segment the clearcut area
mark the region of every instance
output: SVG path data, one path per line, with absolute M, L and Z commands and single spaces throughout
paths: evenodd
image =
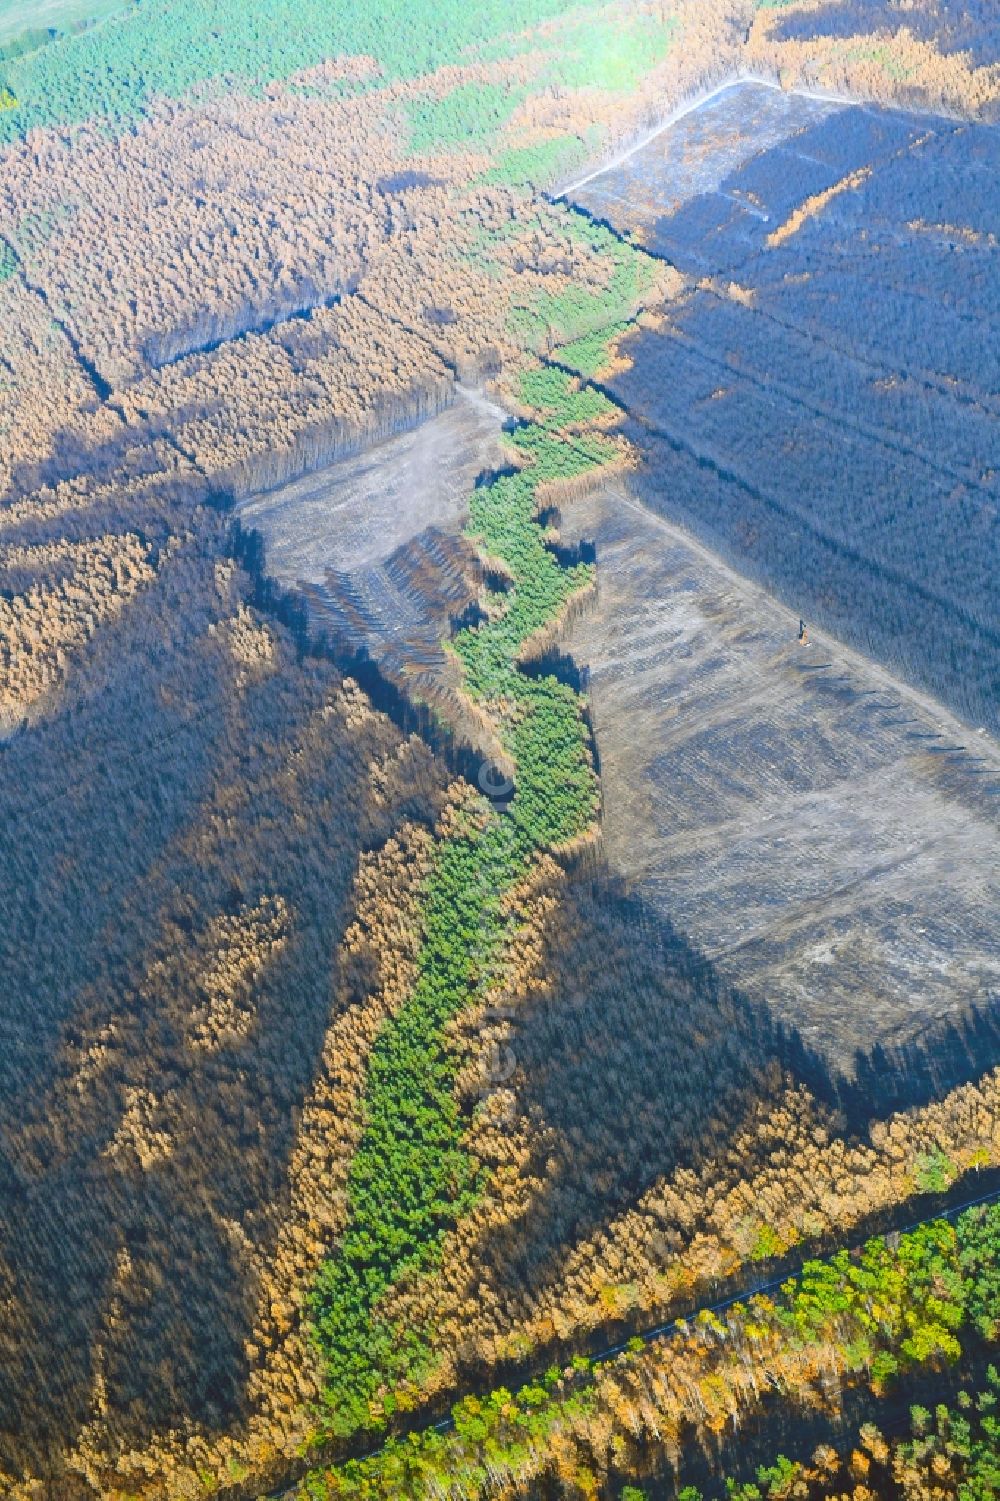
M 685 525 L 738 569 L 763 583 L 789 606 L 946 703 L 973 727 L 1000 728 L 1000 358 L 999 198 L 990 186 L 1000 165 L 1000 129 L 873 107 L 848 107 L 744 83 L 683 118 L 625 161 L 578 188 L 573 201 L 679 267 L 687 284 L 658 323 L 625 342 L 632 367 L 610 380 L 610 391 L 631 415 L 630 435 L 644 454 L 638 493 L 659 514 Z
M 594 539 L 599 586 L 596 606 L 572 625 L 567 648 L 587 669 L 602 775 L 605 846 L 610 865 L 714 963 L 720 974 L 755 1001 L 764 1001 L 838 1072 L 871 1071 L 874 1045 L 891 1052 L 917 1046 L 921 1056 L 875 1084 L 912 1088 L 922 1070 L 960 1071 L 961 1044 L 941 1031 L 971 1008 L 985 1008 L 1000 992 L 1000 749 L 990 735 L 967 731 L 951 715 L 826 635 L 810 629 L 808 644 L 798 643 L 798 617 L 620 488 L 567 507 L 563 540 Z
M 480 573 L 474 551 L 461 534 L 468 517 L 469 498 L 478 479 L 508 462 L 499 438 L 507 418 L 501 408 L 474 389 L 456 385 L 453 403 L 434 417 L 279 489 L 249 499 L 237 506 L 241 523 L 263 536 L 267 573 L 305 601 L 311 634 L 327 636 L 340 650 L 372 657 L 386 674 L 432 696 L 446 670 L 442 641 L 450 634 L 451 621 L 476 600 Z

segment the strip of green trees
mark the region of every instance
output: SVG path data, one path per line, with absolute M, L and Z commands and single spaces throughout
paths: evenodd
M 563 564 L 548 544 L 539 514 L 546 485 L 595 473 L 618 458 L 619 449 L 603 430 L 617 410 L 602 393 L 555 367 L 543 366 L 522 372 L 517 395 L 533 415 L 510 435 L 520 467 L 475 490 L 470 500 L 469 536 L 507 585 L 486 595 L 482 620 L 458 632 L 450 644 L 463 670 L 465 690 L 491 723 L 516 772 L 515 795 L 502 813 L 480 798 L 460 817 L 456 833 L 441 842 L 424 894 L 422 938 L 413 993 L 398 1015 L 385 1023 L 373 1047 L 364 1094 L 362 1138 L 348 1177 L 349 1228 L 319 1274 L 312 1302 L 313 1328 L 325 1361 L 323 1433 L 336 1436 L 383 1427 L 396 1408 L 400 1385 L 419 1389 L 431 1358 L 428 1331 L 398 1327 L 380 1315 L 379 1301 L 393 1284 L 433 1270 L 443 1239 L 473 1204 L 479 1185 L 464 1139 L 467 1128 L 454 1096 L 459 1060 L 449 1042 L 448 1025 L 459 1012 L 488 998 L 499 985 L 500 959 L 508 926 L 503 901 L 543 852 L 557 851 L 594 828 L 600 799 L 581 696 L 553 675 L 527 675 L 521 664 L 526 648 L 592 580 L 591 564 Z M 623 297 L 633 298 L 642 280 L 621 270 L 638 253 L 616 244 L 612 276 L 604 298 L 591 294 L 590 322 L 605 313 L 605 349 L 621 325 Z
M 937 1219 L 897 1238 L 872 1238 L 857 1255 L 842 1250 L 827 1261 L 807 1262 L 799 1275 L 785 1282 L 776 1296 L 756 1295 L 719 1313 L 708 1312 L 675 1326 L 679 1346 L 699 1340 L 706 1353 L 701 1378 L 709 1389 L 746 1360 L 758 1360 L 762 1350 L 780 1348 L 810 1354 L 836 1348 L 839 1371 L 882 1392 L 901 1372 L 957 1361 L 966 1344 L 1000 1335 L 1000 1206 L 967 1210 L 955 1223 Z M 299 1493 L 311 1501 L 382 1501 L 402 1495 L 417 1501 L 444 1494 L 470 1501 L 496 1493 L 513 1494 L 546 1472 L 556 1449 L 575 1454 L 579 1462 L 566 1494 L 595 1495 L 598 1478 L 591 1455 L 608 1447 L 609 1414 L 601 1375 L 611 1367 L 618 1387 L 654 1356 L 656 1348 L 637 1341 L 602 1365 L 579 1358 L 515 1392 L 500 1388 L 484 1397 L 467 1397 L 455 1406 L 449 1431 L 436 1429 L 391 1442 L 374 1458 L 312 1473 Z M 943 1451 L 966 1466 L 971 1483 L 962 1493 L 972 1500 L 992 1495 L 997 1469 L 996 1380 L 992 1375 L 985 1390 L 931 1416 L 917 1409 L 915 1436 L 903 1456 L 926 1464 Z M 758 1484 L 734 1490 L 740 1501 L 783 1497 L 793 1464 L 783 1457 L 762 1472 Z M 761 1370 L 760 1390 L 774 1392 L 776 1377 Z M 685 1501 L 699 1501 L 699 1492 L 689 1487 Z

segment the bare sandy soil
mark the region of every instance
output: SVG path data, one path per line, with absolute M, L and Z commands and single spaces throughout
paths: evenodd
M 563 540 L 595 539 L 599 586 L 596 607 L 574 623 L 566 646 L 588 668 L 605 801 L 604 835 L 610 863 L 717 964 L 720 972 L 752 998 L 766 1001 L 832 1064 L 849 1072 L 856 1052 L 910 1039 L 929 1025 L 1000 996 L 1000 748 L 988 734 L 970 733 L 943 710 L 835 641 L 812 630 L 807 647 L 797 644 L 798 619 L 760 588 L 736 575 L 686 534 L 620 491 L 574 503 L 565 517 Z

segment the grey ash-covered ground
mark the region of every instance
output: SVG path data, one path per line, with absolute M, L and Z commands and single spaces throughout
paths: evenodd
M 878 1043 L 891 1051 L 934 1035 L 934 1028 L 1000 995 L 1000 752 L 991 736 L 970 733 L 944 711 L 824 634 L 798 643 L 798 617 L 622 490 L 567 507 L 563 538 L 588 537 L 597 543 L 598 603 L 572 626 L 567 648 L 588 671 L 604 796 L 604 842 L 609 864 L 749 998 L 766 1005 L 835 1071 L 852 1074 Z M 943 1077 L 956 1060 L 939 1058 Z
M 688 292 L 670 307 L 663 327 L 630 341 L 631 369 L 612 383 L 645 457 L 640 490 L 653 509 L 691 528 L 739 569 L 764 583 L 788 604 L 939 698 L 976 726 L 1000 726 L 1000 357 L 998 353 L 1000 208 L 994 188 L 1000 156 L 1000 129 L 871 108 L 836 108 L 810 100 L 786 100 L 757 85 L 742 85 L 672 127 L 623 165 L 585 185 L 576 196 L 581 205 L 675 263 L 690 279 Z M 764 150 L 734 146 L 744 119 L 750 132 L 764 121 Z
M 474 604 L 481 580 L 475 550 L 462 536 L 470 494 L 478 479 L 509 461 L 499 440 L 506 414 L 480 392 L 457 384 L 451 405 L 431 419 L 279 489 L 243 502 L 237 507 L 242 525 L 263 537 L 266 570 L 285 587 L 296 590 L 305 601 L 312 635 L 325 635 L 339 651 L 371 657 L 388 677 L 403 682 L 414 696 L 437 696 L 449 672 L 441 641 L 449 635 L 451 621 Z

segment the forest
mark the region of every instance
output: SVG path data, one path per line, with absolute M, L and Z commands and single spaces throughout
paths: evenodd
M 968 1210 L 954 1225 L 939 1219 L 900 1237 L 867 1241 L 856 1258 L 842 1251 L 826 1262 L 810 1261 L 772 1297 L 757 1294 L 718 1313 L 706 1310 L 647 1345 L 638 1338 L 624 1350 L 595 1363 L 579 1357 L 568 1367 L 551 1366 L 540 1382 L 513 1392 L 500 1387 L 485 1401 L 468 1397 L 453 1410 L 451 1426 L 408 1443 L 391 1443 L 375 1458 L 312 1476 L 298 1494 L 316 1501 L 333 1497 L 434 1496 L 445 1483 L 453 1496 L 478 1497 L 487 1484 L 499 1494 L 525 1494 L 526 1484 L 547 1473 L 559 1477 L 563 1495 L 595 1496 L 602 1471 L 634 1475 L 637 1467 L 679 1456 L 681 1439 L 716 1432 L 763 1400 L 766 1385 L 802 1402 L 809 1387 L 864 1379 L 879 1393 L 904 1371 L 925 1363 L 958 1362 L 966 1346 L 995 1340 L 997 1332 L 997 1210 Z M 726 1487 L 743 1501 L 794 1493 L 795 1466 L 782 1459 L 761 1477 L 765 1489 Z M 985 1485 L 977 1494 L 986 1497 L 997 1465 L 994 1425 L 965 1446 Z M 905 1472 L 915 1453 L 932 1474 L 942 1474 L 931 1444 L 900 1447 L 899 1468 Z M 938 1415 L 938 1443 L 959 1458 L 961 1446 L 946 1409 Z M 889 1450 L 872 1424 L 866 1445 L 887 1459 Z M 986 1389 L 982 1408 L 990 1426 L 991 1392 Z M 701 1496 L 693 1485 L 678 1492 L 687 1501 Z M 830 1476 L 834 1452 L 818 1461 Z M 642 1496 L 646 1492 L 627 1485 L 620 1495 Z M 917 1416 L 918 1440 L 928 1421 Z
M 966 1060 L 944 1088 L 903 1080 L 889 1102 L 836 1075 L 807 1038 L 728 982 L 680 929 L 611 876 L 601 848 L 602 764 L 584 674 L 560 649 L 564 630 L 601 589 L 600 559 L 561 540 L 561 514 L 595 486 L 657 482 L 687 504 L 679 476 L 650 458 L 635 389 L 646 345 L 669 320 L 661 382 L 699 443 L 717 445 L 704 374 L 757 317 L 719 287 L 743 268 L 701 264 L 557 195 L 683 101 L 740 70 L 988 123 L 1000 96 L 987 16 L 935 23 L 936 7 L 775 5 L 746 0 L 520 0 L 504 5 L 143 0 L 38 18 L 56 34 L 0 36 L 0 740 L 4 879 L 0 932 L 0 1493 L 14 1501 L 259 1501 L 260 1496 L 610 1496 L 743 1493 L 921 1495 L 922 1477 L 990 1474 L 997 1209 L 950 1210 L 993 1189 L 1000 1164 L 1000 1083 L 971 1017 L 930 1040 Z M 503 459 L 469 490 L 463 545 L 475 588 L 440 642 L 449 695 L 423 701 L 401 637 L 392 677 L 317 629 L 315 593 L 278 584 L 233 506 L 437 416 L 462 384 L 504 407 Z M 974 348 L 955 421 L 947 393 L 879 392 L 891 426 L 917 428 L 941 466 L 988 466 L 991 352 Z M 925 277 L 954 301 L 930 331 L 950 353 L 956 321 L 989 313 L 991 234 L 973 196 L 957 205 L 976 240 L 958 277 L 911 223 L 893 278 Z M 770 1426 L 775 1413 L 826 1413 L 865 1399 L 862 1437 L 807 1454 Z M 821 282 L 829 252 L 799 229 L 767 252 L 790 317 L 808 303 L 794 256 Z M 879 1426 L 880 1403 L 948 1372 L 965 1384 L 903 1437 Z M 759 1421 L 762 1476 L 733 1475 L 732 1433 Z M 818 401 L 835 403 L 844 366 L 833 337 L 813 361 Z M 789 180 L 782 224 L 830 184 Z M 787 346 L 774 347 L 775 389 L 800 379 Z M 795 485 L 823 479 L 822 455 L 802 452 Z M 995 137 L 980 123 L 969 136 L 985 173 Z M 943 509 L 915 529 L 939 555 Z M 952 575 L 989 564 L 971 542 Z M 933 191 L 962 192 L 944 157 Z M 740 430 L 762 421 L 750 388 Z M 907 327 L 903 291 L 885 317 Z M 774 457 L 744 445 L 746 468 Z

